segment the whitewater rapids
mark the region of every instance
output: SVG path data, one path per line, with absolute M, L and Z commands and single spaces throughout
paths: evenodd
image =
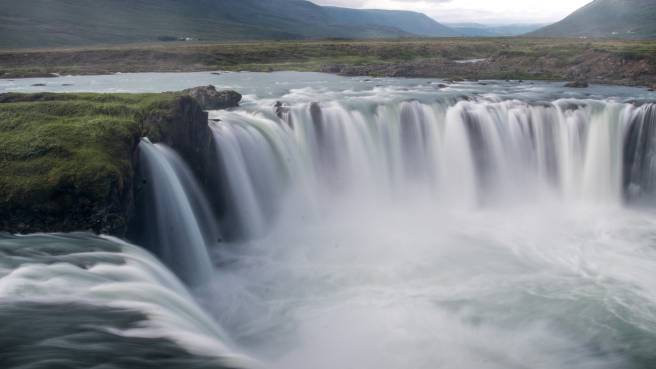
M 309 89 L 293 92 L 279 101 L 265 100 L 235 111 L 213 112 L 211 125 L 220 151 L 218 166 L 229 182 L 224 189 L 233 217 L 224 221 L 242 237 L 213 251 L 214 258 L 220 262 L 213 291 L 201 300 L 241 345 L 274 368 L 465 368 L 650 368 L 656 365 L 656 268 L 656 217 L 645 205 L 651 202 L 654 171 L 651 149 L 651 125 L 656 122 L 653 107 L 610 100 L 572 98 L 551 101 L 495 96 L 431 98 L 415 91 L 410 100 L 394 94 L 346 92 L 338 101 Z
M 0 299 L 0 316 L 18 317 L 29 326 L 22 302 L 81 302 L 100 329 L 104 352 L 123 352 L 130 361 L 153 353 L 138 350 L 146 346 L 169 354 L 161 364 L 203 368 L 230 366 L 282 369 L 527 369 L 650 369 L 656 367 L 656 186 L 656 94 L 623 87 L 597 86 L 581 90 L 566 89 L 556 83 L 472 82 L 442 86 L 443 81 L 347 78 L 309 73 L 188 73 L 54 78 L 53 89 L 105 91 L 166 91 L 212 83 L 244 92 L 242 108 L 210 113 L 209 125 L 216 145 L 215 170 L 224 180 L 218 188 L 202 188 L 180 156 L 162 144 L 141 143 L 144 213 L 143 245 L 155 254 L 185 282 L 187 288 L 147 253 L 118 241 L 84 236 L 40 235 L 35 239 L 7 236 L 0 240 L 0 253 L 19 243 L 36 245 L 37 255 L 0 254 Z M 30 81 L 0 84 L 0 90 L 33 90 Z M 40 352 L 32 336 L 21 336 L 29 355 Z M 62 257 L 47 246 L 53 243 L 73 245 Z M 71 331 L 55 324 L 54 337 L 68 338 Z M 1 336 L 9 345 L 16 330 L 6 329 Z M 42 313 L 33 326 L 55 322 Z M 91 363 L 93 359 L 73 349 L 67 359 L 80 355 Z M 153 290 L 164 289 L 169 298 L 161 300 Z M 89 242 L 100 250 L 79 252 Z M 125 337 L 150 341 L 124 341 Z M 47 290 L 43 282 L 58 288 Z

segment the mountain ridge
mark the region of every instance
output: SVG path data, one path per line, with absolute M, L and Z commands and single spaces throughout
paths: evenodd
M 594 0 L 571 14 L 562 20 L 556 23 L 526 34 L 526 36 L 537 37 L 560 37 L 638 39 L 645 39 L 656 38 L 656 1 L 652 0 Z
M 117 44 L 190 39 L 208 41 L 234 41 L 276 39 L 365 38 L 396 37 L 419 37 L 458 36 L 456 32 L 421 13 L 405 11 L 365 10 L 322 6 L 303 0 L 95 0 L 90 7 L 86 1 L 76 0 L 33 0 L 16 3 L 12 0 L 0 0 L 0 47 L 7 48 L 80 46 L 99 44 Z

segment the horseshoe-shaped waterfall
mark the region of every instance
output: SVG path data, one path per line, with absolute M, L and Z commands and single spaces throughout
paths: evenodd
M 76 348 L 77 339 L 104 340 L 95 355 L 126 352 L 129 341 L 105 339 L 112 336 L 149 341 L 152 361 L 139 364 L 144 368 L 193 368 L 256 367 L 293 369 L 386 368 L 653 368 L 656 364 L 656 213 L 656 104 L 633 89 L 598 86 L 576 93 L 548 83 L 472 82 L 447 87 L 423 80 L 363 79 L 307 74 L 294 86 L 286 74 L 234 74 L 218 77 L 247 93 L 241 108 L 210 112 L 208 124 L 213 138 L 212 170 L 222 180 L 212 186 L 200 182 L 184 160 L 168 147 L 144 139 L 140 145 L 142 186 L 142 245 L 155 256 L 120 240 L 86 235 L 3 236 L 0 241 L 0 300 L 31 309 L 47 309 L 64 320 L 85 319 L 97 328 L 95 336 L 79 337 L 62 323 L 26 320 L 18 310 L 0 309 L 16 319 L 15 336 L 31 339 L 21 328 L 52 330 L 53 339 L 45 344 L 63 347 L 80 360 L 94 361 Z M 174 361 L 161 358 L 173 349 L 186 353 Z M 44 244 L 54 239 L 63 248 L 55 253 Z M 104 314 L 117 317 L 115 325 L 105 326 Z M 4 366 L 19 369 L 19 361 Z

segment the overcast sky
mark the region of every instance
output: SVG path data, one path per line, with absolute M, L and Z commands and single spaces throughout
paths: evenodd
M 526 23 L 550 23 L 560 20 L 575 10 L 590 2 L 592 0 L 310 0 L 318 4 L 341 6 L 355 8 L 400 9 L 419 11 L 428 15 L 443 23 L 466 22 L 473 22 L 491 24 Z

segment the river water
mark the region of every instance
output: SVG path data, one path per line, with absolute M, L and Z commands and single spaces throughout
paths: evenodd
M 83 234 L 3 236 L 0 242 L 0 319 L 7 323 L 0 326 L 0 364 L 8 368 L 91 367 L 94 362 L 103 368 L 194 367 L 331 368 L 656 368 L 656 212 L 656 130 L 656 94 L 638 88 L 595 86 L 585 89 L 564 89 L 561 83 L 487 81 L 451 84 L 429 79 L 348 78 L 322 74 L 320 73 L 237 73 L 131 74 L 0 81 L 0 91 L 113 92 L 168 91 L 209 84 L 240 91 L 246 96 L 240 109 L 210 112 L 210 126 L 217 149 L 216 171 L 224 180 L 220 188 L 201 188 L 180 157 L 164 145 L 142 141 L 143 176 L 153 179 L 147 198 L 152 221 L 145 222 L 152 237 L 140 248 L 120 240 Z M 206 206 L 217 196 L 226 207 L 219 214 Z

